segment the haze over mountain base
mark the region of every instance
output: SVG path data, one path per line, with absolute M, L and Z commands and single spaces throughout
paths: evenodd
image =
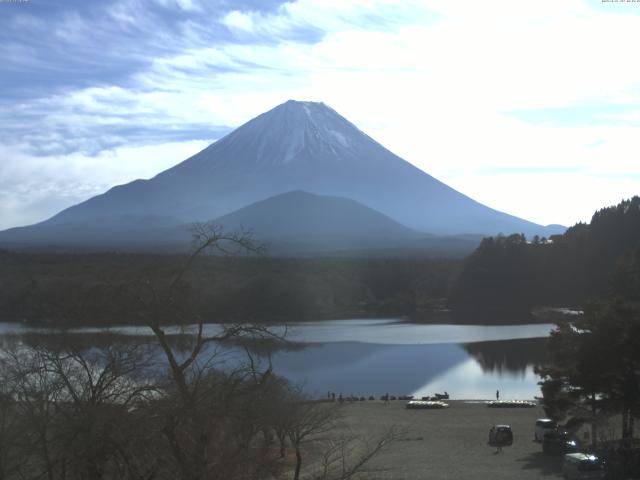
M 515 233 L 546 236 L 564 231 L 564 227 L 553 225 L 545 227 L 487 207 L 458 192 L 390 152 L 333 110 L 322 103 L 300 102 L 290 100 L 248 122 L 194 156 L 148 180 L 139 180 L 112 188 L 107 192 L 67 209 L 39 224 L 0 232 L 0 244 L 13 246 L 150 250 L 183 248 L 189 241 L 187 226 L 192 223 L 214 221 L 223 225 L 256 230 L 258 240 L 269 242 L 279 254 L 318 253 L 375 250 L 430 252 L 439 250 L 445 239 L 434 243 L 435 236 L 457 238 L 451 244 L 453 250 L 470 252 L 482 236 Z

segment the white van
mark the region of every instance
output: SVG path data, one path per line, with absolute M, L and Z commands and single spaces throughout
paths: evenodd
M 556 422 L 547 418 L 537 419 L 535 424 L 534 441 L 538 442 L 542 442 L 546 433 L 552 431 L 556 430 L 557 426 Z
M 564 479 L 571 480 L 575 479 L 584 480 L 600 480 L 606 478 L 605 464 L 601 459 L 594 455 L 582 453 L 571 453 L 565 455 L 562 471 Z

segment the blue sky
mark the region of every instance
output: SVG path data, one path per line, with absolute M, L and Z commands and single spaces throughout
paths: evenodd
M 289 2 L 263 0 L 135 0 L 95 2 L 30 0 L 0 4 L 0 228 L 34 223 L 119 183 L 149 177 L 184 159 L 256 115 L 288 99 L 324 101 L 391 150 L 446 183 L 489 206 L 544 224 L 588 220 L 594 210 L 640 192 L 640 64 L 635 60 L 640 39 L 640 3 L 584 0 L 484 1 L 301 0 Z

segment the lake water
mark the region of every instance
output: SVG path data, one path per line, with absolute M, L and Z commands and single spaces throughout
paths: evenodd
M 532 399 L 541 394 L 533 367 L 542 360 L 545 340 L 554 325 L 548 324 L 501 326 L 453 325 L 429 325 L 413 324 L 391 319 L 364 320 L 360 319 L 299 324 L 292 326 L 291 338 L 304 343 L 305 347 L 297 351 L 277 352 L 272 357 L 274 369 L 290 379 L 304 384 L 306 390 L 321 397 L 328 390 L 345 395 L 378 396 L 383 394 L 429 396 L 446 391 L 454 398 L 475 399 L 494 399 L 496 390 L 500 390 L 502 398 Z
M 542 361 L 545 339 L 554 325 L 548 324 L 493 326 L 463 325 L 430 325 L 410 323 L 395 319 L 355 319 L 292 324 L 288 328 L 287 338 L 291 341 L 289 347 L 271 352 L 269 356 L 276 372 L 301 385 L 311 395 L 322 398 L 330 390 L 337 394 L 378 397 L 382 394 L 427 396 L 446 391 L 455 399 L 495 399 L 495 391 L 500 390 L 502 399 L 530 399 L 539 395 L 538 378 L 533 371 L 534 365 Z M 122 327 L 109 329 L 77 329 L 74 333 L 98 335 L 108 332 L 140 337 L 149 336 L 149 329 L 142 327 Z M 0 335 L 9 336 L 31 332 L 53 334 L 51 330 L 27 329 L 17 324 L 0 324 Z M 207 329 L 213 334 L 220 328 L 216 325 L 208 325 Z M 262 363 L 267 363 L 267 354 L 261 354 Z

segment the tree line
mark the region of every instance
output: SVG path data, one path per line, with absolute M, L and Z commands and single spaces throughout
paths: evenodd
M 568 229 L 563 235 L 554 235 L 549 238 L 534 237 L 530 240 L 521 234 L 485 238 L 474 253 L 466 259 L 453 283 L 448 297 L 449 303 L 454 309 L 461 311 L 469 310 L 512 311 L 528 312 L 534 306 L 577 306 L 592 298 L 604 298 L 611 293 L 617 273 L 636 256 L 640 255 L 640 197 L 636 196 L 615 206 L 604 208 L 594 214 L 589 224 L 579 223 Z
M 587 302 L 583 314 L 570 321 L 559 321 L 548 342 L 546 362 L 536 370 L 542 380 L 543 405 L 548 415 L 556 420 L 565 421 L 568 427 L 575 429 L 584 424 L 590 425 L 593 448 L 607 456 L 617 466 L 622 479 L 640 474 L 640 445 L 635 441 L 636 419 L 640 417 L 640 256 L 636 251 L 623 262 L 613 276 L 609 297 Z
M 459 260 L 416 258 L 278 258 L 254 256 L 197 257 L 192 268 L 192 273 L 181 286 L 190 293 L 182 297 L 197 309 L 210 322 L 248 321 L 265 323 L 370 316 L 413 315 L 430 309 L 434 303 L 442 303 Z M 127 287 L 143 276 L 154 282 L 162 282 L 171 277 L 182 260 L 181 256 L 107 253 L 103 254 L 43 254 L 0 251 L 0 318 L 4 321 L 21 321 L 31 324 L 69 325 L 75 322 L 81 325 L 135 324 L 140 320 L 132 313 L 134 304 Z
M 640 199 L 635 197 L 616 206 L 598 211 L 589 225 L 579 224 L 557 238 L 528 241 L 521 235 L 486 240 L 466 266 L 459 284 L 457 301 L 486 306 L 487 298 L 519 308 L 555 302 L 559 305 L 574 304 L 584 311 L 580 314 L 559 319 L 547 342 L 545 359 L 535 368 L 541 379 L 542 403 L 547 415 L 574 432 L 584 426 L 590 427 L 591 447 L 610 461 L 614 478 L 627 478 L 640 474 L 640 449 L 636 437 L 637 419 L 640 415 Z M 464 294 L 463 284 L 468 288 L 483 278 L 490 283 L 481 291 Z

